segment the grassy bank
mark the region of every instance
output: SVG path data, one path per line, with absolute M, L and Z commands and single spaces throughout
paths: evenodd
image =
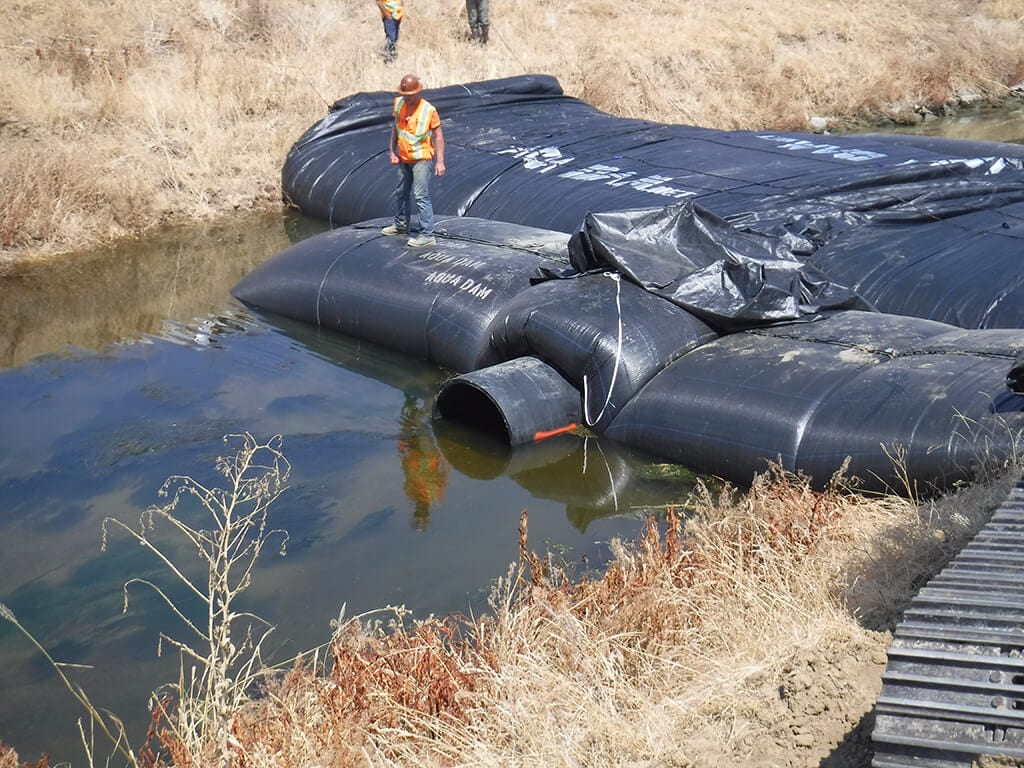
M 651 522 L 637 543 L 619 548 L 605 575 L 582 583 L 566 581 L 551 564 L 528 551 L 524 518 L 522 559 L 492 596 L 492 616 L 430 619 L 405 629 L 352 621 L 338 627 L 325 665 L 301 666 L 272 684 L 267 695 L 239 712 L 232 722 L 237 758 L 247 766 L 314 765 L 351 766 L 647 766 L 708 767 L 725 765 L 866 767 L 870 762 L 871 715 L 895 619 L 921 582 L 944 564 L 1007 492 L 1007 484 L 994 482 L 922 507 L 900 498 L 868 499 L 835 485 L 818 494 L 801 481 L 774 471 L 756 480 L 748 495 L 702 493 L 684 529 L 671 514 L 662 528 Z
M 651 6 L 638 0 L 583 0 L 575 4 L 510 0 L 494 7 L 490 46 L 483 51 L 468 43 L 462 4 L 408 0 L 397 64 L 385 65 L 378 56 L 383 33 L 373 2 L 306 0 L 156 0 L 150 3 L 17 0 L 0 8 L 0 269 L 14 261 L 83 249 L 163 224 L 279 204 L 279 169 L 289 145 L 337 98 L 357 91 L 391 89 L 404 70 L 418 71 L 430 87 L 535 71 L 555 74 L 568 92 L 615 114 L 726 128 L 805 128 L 810 116 L 909 119 L 912 105 L 942 105 L 967 93 L 998 100 L 1024 78 L 1024 19 L 1015 0 L 820 3 L 801 1 L 784 9 L 770 0 Z

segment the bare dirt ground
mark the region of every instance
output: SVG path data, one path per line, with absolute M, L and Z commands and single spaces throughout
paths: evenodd
M 787 669 L 787 684 L 779 693 L 779 719 L 765 724 L 770 737 L 757 740 L 752 746 L 751 755 L 756 756 L 757 764 L 774 768 L 799 768 L 803 766 L 826 766 L 830 768 L 859 768 L 870 765 L 872 755 L 871 734 L 874 725 L 873 706 L 881 690 L 881 677 L 886 665 L 886 651 L 891 639 L 890 633 L 865 632 L 863 636 L 808 652 L 794 659 Z

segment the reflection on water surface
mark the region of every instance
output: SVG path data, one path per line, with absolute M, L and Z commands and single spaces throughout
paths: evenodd
M 984 107 L 975 107 L 962 110 L 957 114 L 948 118 L 928 120 L 918 126 L 893 129 L 899 133 L 909 133 L 975 140 L 1024 144 L 1024 99 L 1010 99 L 1006 104 L 998 108 Z
M 244 222 L 219 222 L 163 230 L 144 240 L 120 244 L 116 248 L 50 259 L 44 263 L 12 264 L 0 276 L 0 369 L 21 365 L 41 354 L 62 352 L 68 345 L 96 350 L 111 342 L 139 339 L 144 334 L 159 334 L 166 322 L 184 322 L 220 311 L 229 288 L 258 264 L 296 240 L 323 230 L 327 226 L 289 213 L 246 217 Z

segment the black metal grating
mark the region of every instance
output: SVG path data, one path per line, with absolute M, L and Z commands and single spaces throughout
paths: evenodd
M 1010 493 L 985 526 L 953 560 L 917 594 L 898 626 L 890 649 L 872 735 L 874 746 L 873 768 L 905 768 L 912 765 L 939 768 L 968 768 L 982 755 L 1002 756 L 1024 761 L 1024 479 Z

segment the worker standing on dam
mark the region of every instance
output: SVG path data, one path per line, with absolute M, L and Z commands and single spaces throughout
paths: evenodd
M 431 169 L 438 176 L 444 175 L 446 168 L 444 158 L 444 139 L 439 115 L 435 107 L 421 97 L 422 84 L 416 75 L 406 74 L 401 80 L 394 106 L 389 148 L 391 163 L 398 166 L 399 172 L 397 189 L 398 207 L 393 223 L 383 228 L 382 233 L 388 235 L 411 234 L 408 246 L 419 247 L 435 245 L 434 228 L 434 216 L 430 194 Z M 412 214 L 411 203 L 414 197 L 418 214 L 418 231 L 411 227 Z

